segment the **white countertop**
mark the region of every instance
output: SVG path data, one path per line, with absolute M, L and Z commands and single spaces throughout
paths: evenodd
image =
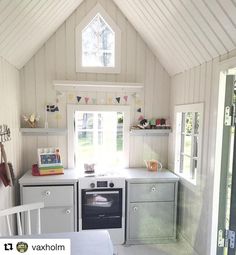
M 172 172 L 166 169 L 162 169 L 157 171 L 149 171 L 145 168 L 130 168 L 128 169 L 124 169 L 125 177 L 128 182 L 137 182 L 141 180 L 144 182 L 160 181 L 164 182 L 171 181 L 178 181 L 179 179 L 179 177 Z
M 31 170 L 27 171 L 19 180 L 19 183 L 24 185 L 31 184 L 37 185 L 52 184 L 73 184 L 77 182 L 79 177 L 78 171 L 74 169 L 65 169 L 64 174 L 60 175 L 56 175 L 38 176 L 34 176 L 31 174 Z
M 172 181 L 178 181 L 179 177 L 170 171 L 166 169 L 155 171 L 149 171 L 145 168 L 130 168 L 126 169 L 115 170 L 117 171 L 110 175 L 111 178 L 117 176 L 125 178 L 129 182 L 140 182 L 138 181 L 146 182 L 159 181 L 163 182 Z M 62 175 L 37 176 L 32 176 L 31 171 L 26 172 L 19 180 L 20 185 L 34 185 L 57 184 L 73 184 L 77 182 L 81 178 L 85 178 L 84 176 L 79 174 L 77 169 L 65 169 L 64 174 Z

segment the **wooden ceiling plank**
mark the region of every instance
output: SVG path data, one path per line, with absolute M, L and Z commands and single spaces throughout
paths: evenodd
M 192 54 L 188 56 L 194 60 L 197 61 L 197 65 L 199 65 L 200 64 L 202 60 L 202 56 L 200 55 L 199 54 L 198 50 L 193 47 L 194 44 L 193 43 L 191 37 L 187 34 L 185 26 L 186 26 L 181 17 L 177 12 L 174 5 L 169 1 L 161 1 L 157 3 L 162 5 L 161 6 L 161 7 L 166 14 L 167 18 L 171 21 L 174 28 L 179 34 L 183 39 L 190 49 L 191 53 Z
M 72 8 L 70 4 L 69 7 L 68 7 L 66 1 L 62 1 L 60 6 L 58 6 L 58 0 L 57 3 L 56 9 L 53 8 L 52 12 L 47 16 L 47 21 L 45 24 L 41 25 L 39 29 L 33 34 L 28 35 L 28 38 L 21 38 L 20 42 L 19 43 L 21 47 L 22 50 L 26 52 L 30 52 L 26 55 L 22 55 L 19 51 L 19 55 L 15 55 L 14 52 L 11 53 L 7 56 L 11 59 L 15 59 L 16 62 L 17 60 L 17 66 L 20 68 L 24 65 L 26 60 L 33 54 L 31 53 L 37 49 L 37 50 L 44 44 L 60 25 L 62 20 L 65 21 L 61 14 L 67 15 L 68 8 L 73 9 Z M 20 60 L 19 61 L 16 59 L 20 58 Z
M 9 1 L 9 4 L 4 7 L 6 8 L 3 8 L 0 16 L 0 23 L 1 25 L 4 21 L 5 20 L 7 19 L 10 14 L 11 16 L 12 11 L 17 8 L 18 8 L 18 6 L 22 3 L 19 1 Z
M 179 4 L 178 7 L 180 11 L 188 22 L 189 27 L 192 31 L 197 39 L 199 43 L 199 49 L 204 57 L 205 61 L 206 61 L 212 58 L 218 54 L 210 42 L 206 34 L 202 31 L 200 25 L 199 27 L 198 22 L 196 18 L 189 9 L 188 7 L 190 3 L 190 1 L 187 1 L 179 0 Z
M 59 6 L 59 1 L 56 2 L 52 0 L 50 0 L 50 6 L 44 6 L 48 8 L 45 9 L 45 11 L 43 7 L 42 13 L 40 12 L 35 15 L 33 23 L 29 24 L 29 28 L 28 26 L 23 26 L 21 30 L 25 31 L 19 34 L 19 32 L 14 39 L 15 40 L 12 40 L 10 49 L 12 49 L 7 52 L 8 55 L 14 54 L 14 49 L 20 45 L 24 47 L 26 43 L 31 48 L 30 44 L 33 43 L 33 44 L 37 43 L 36 38 L 37 37 L 44 37 L 45 34 L 47 34 L 48 29 L 51 28 L 50 23 L 50 21 L 59 8 L 63 8 L 61 7 L 66 5 L 61 0 Z
M 219 12 L 217 13 L 215 13 L 214 8 L 214 3 L 217 3 L 215 2 L 208 2 L 204 0 L 203 1 L 204 3 L 207 7 L 209 11 L 215 19 L 218 24 L 218 33 L 220 33 L 222 41 L 223 41 L 228 50 L 233 49 L 235 46 L 236 48 L 236 44 L 235 42 L 231 36 L 231 34 L 227 32 L 227 31 L 223 25 L 220 20 L 220 16 L 221 16 Z M 236 24 L 234 23 L 233 23 L 234 25 Z M 229 14 L 228 16 L 230 17 Z M 235 13 L 236 15 L 236 12 Z
M 220 21 L 224 27 L 227 32 L 229 33 L 232 38 L 235 43 L 236 41 L 236 35 L 235 31 L 236 27 L 236 24 L 234 20 L 228 13 L 225 9 L 224 5 L 222 5 L 220 1 L 217 0 L 216 2 L 212 3 L 214 10 L 217 16 L 218 18 L 219 16 Z M 232 3 L 236 9 L 236 3 L 232 1 Z
M 2 13 L 5 12 L 6 8 L 11 4 L 11 1 L 7 0 L 1 0 L 0 3 L 0 16 L 2 16 Z
M 58 12 L 54 19 L 54 15 L 50 20 L 49 18 L 49 24 L 48 24 L 51 28 L 48 32 L 44 37 L 42 41 L 40 35 L 41 32 L 42 34 L 45 29 L 46 25 L 41 30 L 37 35 L 39 38 L 37 39 L 36 37 L 36 41 L 39 43 L 33 48 L 32 47 L 32 52 L 34 51 L 34 52 L 41 48 L 44 43 L 48 40 L 59 27 L 63 24 L 62 22 L 63 20 L 65 24 L 65 21 L 73 12 L 78 6 L 81 1 L 75 1 L 71 4 L 73 5 L 67 5 L 67 7 L 61 7 L 59 13 Z M 27 60 L 28 59 L 32 56 L 32 53 L 27 57 L 26 55 L 23 61 L 21 61 L 21 68 Z M 61 16 L 62 12 L 64 15 L 64 17 Z M 29 44 L 32 45 L 32 43 Z
M 218 0 L 215 1 L 220 5 L 222 9 L 230 20 L 234 27 L 235 29 L 236 27 L 235 15 L 236 13 L 236 1 L 230 0 L 232 1 L 228 0 L 224 0 L 223 2 Z
M 38 12 L 43 5 L 40 4 L 40 1 L 34 1 L 30 2 L 35 5 L 32 6 L 31 3 L 29 7 L 30 11 L 27 7 L 27 14 L 25 14 L 25 16 L 20 15 L 18 24 L 15 24 L 15 25 L 10 32 L 7 37 L 6 40 L 1 41 L 0 46 L 1 44 L 1 49 L 3 50 L 5 55 L 6 55 L 10 54 L 8 53 L 14 51 L 14 55 L 16 50 L 21 51 L 19 47 L 19 41 L 20 41 L 22 37 L 27 38 L 31 33 L 29 26 L 32 26 L 35 31 L 37 31 L 38 27 L 37 26 L 33 26 L 34 22 L 32 25 L 32 19 L 36 18 L 40 12 L 38 14 Z M 34 12 L 36 12 L 35 16 Z
M 187 22 L 176 6 L 176 2 L 171 0 L 169 1 L 161 1 L 159 2 L 163 5 L 163 9 L 165 8 L 170 20 L 172 21 L 174 26 L 178 31 L 181 35 L 191 50 L 193 55 L 198 62 L 198 64 L 202 63 L 204 60 L 204 58 L 198 48 L 198 44 L 199 44 L 195 36 L 192 31 L 189 27 Z
M 147 27 L 144 23 L 141 16 L 140 17 L 139 12 L 134 11 L 133 7 L 127 4 L 127 1 L 123 1 L 113 0 L 118 3 L 117 4 L 121 10 L 133 25 L 142 37 L 143 38 L 145 38 L 145 41 L 152 50 L 154 52 L 168 72 L 174 73 L 176 70 L 175 71 L 176 64 L 170 63 L 171 57 L 168 51 L 167 50 L 166 45 L 162 43 L 159 38 L 154 37 L 154 33 L 147 33 L 145 32 Z M 165 56 L 164 57 L 163 52 L 167 52 Z
M 218 50 L 214 44 L 210 39 L 207 32 L 202 27 L 202 25 L 204 21 L 201 17 L 197 11 L 195 7 L 191 2 L 192 1 L 183 1 L 181 0 L 183 5 L 187 11 L 194 21 L 197 27 L 199 28 L 201 36 L 201 40 L 205 40 L 203 42 L 204 45 L 208 50 L 213 58 L 219 55 L 219 51 Z
M 146 3 L 149 4 L 150 4 L 155 12 L 157 16 L 159 16 L 160 21 L 164 24 L 163 25 L 169 32 L 173 37 L 174 41 L 173 39 L 172 44 L 177 44 L 179 54 L 182 58 L 182 55 L 187 55 L 188 63 L 188 64 L 186 65 L 191 66 L 196 64 L 196 62 L 192 63 L 192 58 L 188 57 L 192 54 L 189 48 L 186 44 L 183 39 L 175 29 L 172 24 L 167 18 L 165 14 L 159 6 L 155 1 L 150 1 Z
M 170 41 L 170 44 L 174 49 L 179 56 L 181 56 L 181 57 L 187 66 L 190 66 L 194 64 L 188 56 L 189 56 L 190 52 L 188 52 L 188 48 L 185 47 L 185 45 L 176 32 L 167 20 L 167 22 L 163 22 L 166 21 L 161 12 L 159 12 L 159 8 L 155 3 L 154 1 L 149 1 L 145 4 L 149 6 L 149 12 L 155 21 L 162 30 L 166 31 L 168 39 L 167 37 L 166 39 Z M 180 49 L 182 48 L 183 50 L 181 51 Z
M 37 11 L 37 7 L 44 5 L 44 1 L 36 1 L 24 0 L 21 5 L 17 6 L 19 7 L 13 10 L 11 14 L 8 18 L 0 27 L 0 47 L 3 48 L 8 44 L 12 37 L 16 32 L 17 31 L 23 32 L 19 27 L 21 24 L 21 22 L 27 21 L 28 23 L 31 22 L 32 14 L 32 12 Z
M 191 1 L 192 3 L 195 7 L 198 13 L 201 18 L 200 20 L 202 23 L 201 27 L 206 30 L 209 37 L 214 44 L 216 48 L 219 53 L 219 55 L 227 52 L 227 48 L 226 47 L 219 36 L 216 32 L 215 28 L 214 30 L 215 25 L 211 24 L 211 22 L 215 23 L 216 22 L 214 18 L 212 18 L 212 16 L 208 9 L 201 0 L 197 1 Z
M 131 12 L 133 16 L 133 12 L 136 11 L 139 15 L 140 19 L 139 17 L 139 27 L 142 23 L 144 24 L 144 28 L 143 33 L 144 31 L 144 36 L 148 33 L 154 36 L 154 42 L 158 40 L 159 44 L 163 45 L 162 50 L 159 50 L 159 56 L 162 55 L 162 56 L 167 59 L 164 61 L 170 61 L 173 63 L 175 63 L 183 66 L 183 62 L 180 60 L 176 60 L 176 58 L 177 57 L 175 53 L 167 45 L 168 44 L 162 34 L 159 30 L 154 30 L 150 23 L 149 19 L 145 16 L 142 10 L 138 7 L 137 2 L 134 4 L 132 1 L 128 0 L 125 2 L 128 3 L 129 3 L 131 7 L 132 12 Z M 169 57 L 166 56 L 168 53 Z M 142 22 L 140 22 L 141 21 L 142 19 Z M 174 57 L 173 56 L 176 56 L 176 57 Z

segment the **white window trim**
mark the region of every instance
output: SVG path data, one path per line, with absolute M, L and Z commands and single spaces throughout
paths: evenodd
M 67 107 L 67 115 L 68 137 L 68 168 L 75 168 L 75 146 L 76 148 L 75 141 L 76 141 L 75 136 L 74 120 L 75 112 L 78 111 L 109 111 L 120 112 L 124 112 L 123 127 L 124 125 L 124 143 L 125 167 L 129 167 L 129 140 L 130 118 L 130 106 L 110 105 L 78 105 L 68 104 Z
M 120 28 L 118 26 L 109 15 L 101 5 L 101 4 L 97 3 L 95 7 L 89 12 L 76 28 L 75 30 L 76 36 L 75 34 L 76 56 L 76 71 L 79 72 L 102 73 L 120 73 L 121 69 L 121 32 Z M 97 13 L 101 13 L 100 14 L 115 33 L 115 50 L 114 54 L 115 66 L 113 67 L 83 67 L 82 64 L 82 31 L 91 21 L 97 14 Z
M 203 132 L 203 128 L 204 122 L 203 124 L 204 114 L 204 103 L 195 103 L 197 104 L 193 104 L 177 105 L 175 107 L 174 113 L 175 133 L 175 163 L 174 172 L 180 177 L 180 181 L 184 184 L 189 188 L 193 190 L 195 190 L 197 186 L 198 187 L 200 188 L 199 186 L 200 182 L 200 178 L 202 165 L 202 144 Z M 198 153 L 196 179 L 192 180 L 188 178 L 183 174 L 179 172 L 179 163 L 176 161 L 179 157 L 179 144 L 178 140 L 181 139 L 181 135 L 178 130 L 176 119 L 177 113 L 181 113 L 183 112 L 198 112 L 200 113 L 199 122 L 199 134 Z

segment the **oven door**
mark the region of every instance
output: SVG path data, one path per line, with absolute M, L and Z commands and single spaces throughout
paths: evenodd
M 82 229 L 102 229 L 117 228 L 121 228 L 122 222 L 122 189 L 96 189 L 92 190 L 82 190 Z

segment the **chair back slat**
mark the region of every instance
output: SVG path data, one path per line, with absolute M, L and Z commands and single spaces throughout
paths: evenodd
M 27 234 L 30 235 L 31 235 L 31 221 L 30 210 L 28 210 L 27 213 L 27 225 L 28 227 L 27 232 L 28 230 Z M 39 208 L 38 210 L 40 210 Z
M 40 234 L 41 234 L 41 213 L 39 208 L 37 211 L 38 220 L 37 223 L 38 221 L 37 229 L 37 233 Z
M 8 230 L 9 236 L 12 236 L 12 234 L 10 222 L 8 214 L 6 217 Z
M 40 213 L 40 209 L 44 207 L 44 203 L 42 202 L 37 203 L 28 204 L 17 206 L 7 209 L 0 211 L 0 217 L 6 216 L 8 232 L 9 236 L 12 236 L 13 230 L 12 232 L 9 216 L 12 215 L 16 215 L 18 235 L 23 235 L 21 216 L 24 216 L 20 214 L 22 213 L 26 213 L 25 221 L 25 225 L 26 227 L 24 233 L 27 229 L 27 234 L 30 235 L 31 235 L 32 231 L 31 230 L 31 216 L 30 214 L 32 210 L 37 210 L 36 215 L 37 213 L 36 220 L 36 228 L 37 234 L 41 234 L 41 221 L 40 217 L 41 217 Z
M 20 235 L 24 234 L 22 232 L 22 226 L 21 221 L 20 214 L 18 211 L 17 216 L 17 221 L 18 235 L 22 236 Z

